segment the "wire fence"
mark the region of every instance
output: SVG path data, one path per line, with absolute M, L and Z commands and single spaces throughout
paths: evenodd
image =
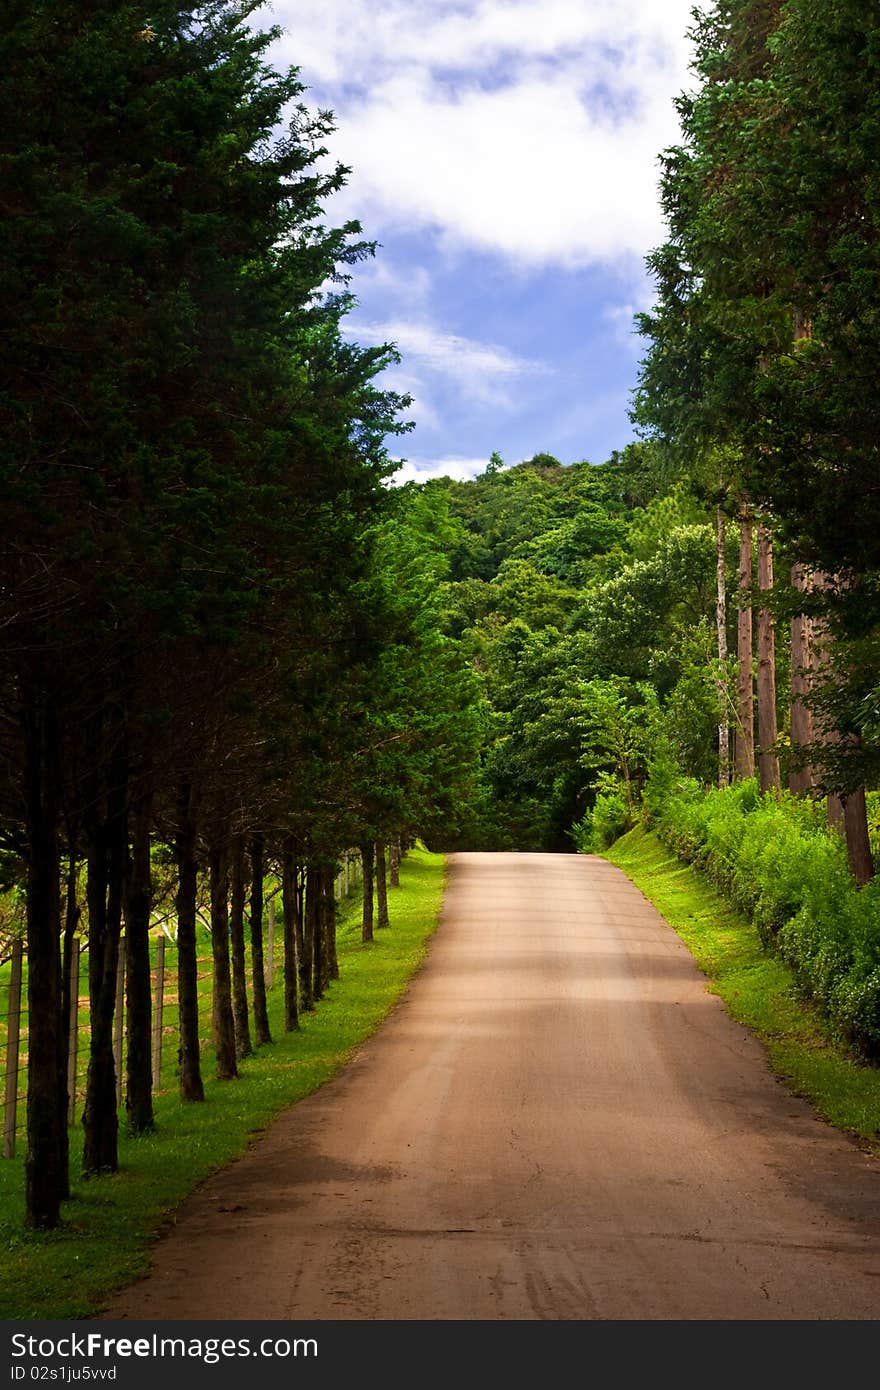
M 28 1045 L 27 958 L 22 939 L 12 941 L 9 957 L 0 967 L 0 1052 L 4 1058 L 3 1115 L 3 1158 L 14 1158 L 26 1132 Z M 161 928 L 151 933 L 152 1045 L 153 1093 L 158 1094 L 175 1087 L 178 1057 L 177 947 L 173 937 Z M 67 1083 L 68 1091 L 68 1125 L 77 1124 L 85 1097 L 91 1035 L 88 981 L 88 943 L 76 938 L 71 958 L 70 996 L 71 1000 Z M 125 953 L 122 949 L 117 976 L 113 1042 L 118 1106 L 124 1103 L 126 1027 L 125 986 Z M 282 984 L 283 934 L 276 931 L 276 895 L 268 896 L 264 919 L 264 979 L 269 992 Z M 197 955 L 200 1049 L 211 1045 L 213 964 L 209 950 Z M 336 901 L 345 900 L 362 878 L 358 857 L 348 854 L 335 881 Z M 249 941 L 246 945 L 246 973 L 249 998 L 253 998 L 253 979 Z

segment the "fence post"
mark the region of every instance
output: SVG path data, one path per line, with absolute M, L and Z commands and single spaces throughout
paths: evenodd
M 20 938 L 13 942 L 12 950 L 8 1008 L 5 1091 L 4 1157 L 13 1158 L 15 1154 L 16 1126 L 21 1012 L 22 968 L 23 945 Z
M 268 905 L 268 929 L 267 952 L 266 985 L 268 989 L 272 989 L 274 977 L 274 964 L 275 954 L 274 949 L 275 927 L 275 898 L 270 898 Z
M 115 1015 L 114 1020 L 114 1043 L 113 1048 L 116 1079 L 116 1093 L 117 1105 L 121 1105 L 123 1093 L 123 1073 L 122 1069 L 123 1051 L 123 1035 L 124 1025 L 123 1014 L 125 994 L 124 990 L 125 978 L 125 956 L 124 951 L 120 950 L 117 970 Z
M 69 1045 L 68 1056 L 68 1125 L 72 1127 L 75 1123 L 76 1109 L 76 1090 L 78 1055 L 78 1027 L 80 964 L 80 945 L 79 938 L 74 938 L 71 951 L 69 988 L 70 992 Z
M 155 998 L 153 1013 L 153 1025 L 152 1070 L 154 1087 L 158 1087 L 160 1082 L 162 1054 L 165 969 L 165 938 L 164 933 L 158 937 L 156 945 L 156 975 Z

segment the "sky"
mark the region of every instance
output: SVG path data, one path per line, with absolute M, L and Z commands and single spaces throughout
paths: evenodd
M 381 383 L 412 395 L 413 431 L 390 443 L 393 456 L 406 460 L 394 480 L 475 476 L 496 450 L 508 465 L 544 451 L 563 461 L 602 461 L 635 437 L 627 412 L 644 344 L 633 329 L 633 315 L 652 301 L 644 256 L 664 239 L 658 194 L 659 153 L 679 138 L 673 96 L 690 86 L 688 29 L 694 0 L 274 0 L 256 15 L 260 24 L 278 23 L 285 32 L 270 54 L 274 63 L 298 66 L 308 106 L 333 109 L 337 129 L 330 142 L 331 157 L 352 168 L 346 188 L 326 206 L 328 224 L 357 218 L 367 239 L 379 242 L 375 258 L 356 268 L 351 286 L 357 301 L 344 330 L 364 345 L 391 341 L 403 358 Z

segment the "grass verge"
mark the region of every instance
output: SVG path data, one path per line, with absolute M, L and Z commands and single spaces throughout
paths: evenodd
M 443 857 L 416 848 L 401 865 L 401 888 L 390 893 L 391 927 L 376 934 L 375 943 L 366 947 L 360 942 L 360 910 L 356 895 L 341 907 L 338 935 L 340 977 L 294 1035 L 283 1033 L 283 982 L 278 978 L 269 997 L 273 1043 L 242 1063 L 239 1081 L 222 1083 L 209 1079 L 212 1058 L 205 1056 L 206 1103 L 184 1105 L 170 1092 L 156 1099 L 157 1133 L 136 1139 L 120 1134 L 120 1172 L 85 1182 L 78 1178 L 81 1135 L 71 1133 L 73 1199 L 64 1206 L 64 1227 L 47 1235 L 23 1231 L 23 1160 L 8 1160 L 0 1164 L 0 1318 L 74 1319 L 95 1313 L 109 1293 L 136 1278 L 146 1268 L 148 1244 L 171 1213 L 208 1176 L 240 1155 L 253 1137 L 282 1110 L 312 1092 L 335 1073 L 390 1012 L 423 959 L 440 911 L 444 879 Z
M 785 1078 L 796 1093 L 810 1100 L 822 1118 L 858 1138 L 872 1151 L 880 1154 L 880 1069 L 859 1063 L 831 1038 L 815 1010 L 798 995 L 792 971 L 763 947 L 753 925 L 730 905 L 696 869 L 679 861 L 656 835 L 639 826 L 616 842 L 604 856 L 626 873 L 683 940 L 710 981 L 710 989 L 722 999 L 732 1017 L 749 1027 L 765 1044 L 772 1067 Z

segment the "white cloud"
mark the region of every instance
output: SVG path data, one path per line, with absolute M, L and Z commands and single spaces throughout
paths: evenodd
M 346 334 L 365 344 L 372 345 L 393 342 L 401 351 L 408 371 L 412 374 L 409 388 L 417 391 L 422 369 L 451 381 L 468 399 L 484 403 L 504 399 L 504 385 L 527 373 L 532 374 L 545 370 L 540 364 L 517 356 L 506 349 L 447 332 L 425 322 L 412 322 L 402 319 L 375 323 L 348 322 L 342 329 Z
M 691 0 L 480 0 L 387 0 L 368 5 L 359 0 L 278 0 L 274 16 L 291 30 L 280 48 L 285 59 L 300 64 L 303 80 L 315 86 L 315 97 L 334 106 L 340 128 L 332 151 L 354 170 L 341 206 L 360 217 L 370 236 L 388 228 L 435 232 L 448 244 L 501 253 L 515 263 L 575 266 L 641 256 L 663 236 L 656 192 L 658 151 L 678 137 L 672 96 L 686 84 Z
M 489 461 L 488 457 L 472 458 L 457 456 L 447 456 L 434 459 L 407 459 L 393 477 L 393 485 L 400 485 L 411 481 L 423 483 L 432 479 L 446 476 L 461 481 L 472 479 L 485 470 Z

